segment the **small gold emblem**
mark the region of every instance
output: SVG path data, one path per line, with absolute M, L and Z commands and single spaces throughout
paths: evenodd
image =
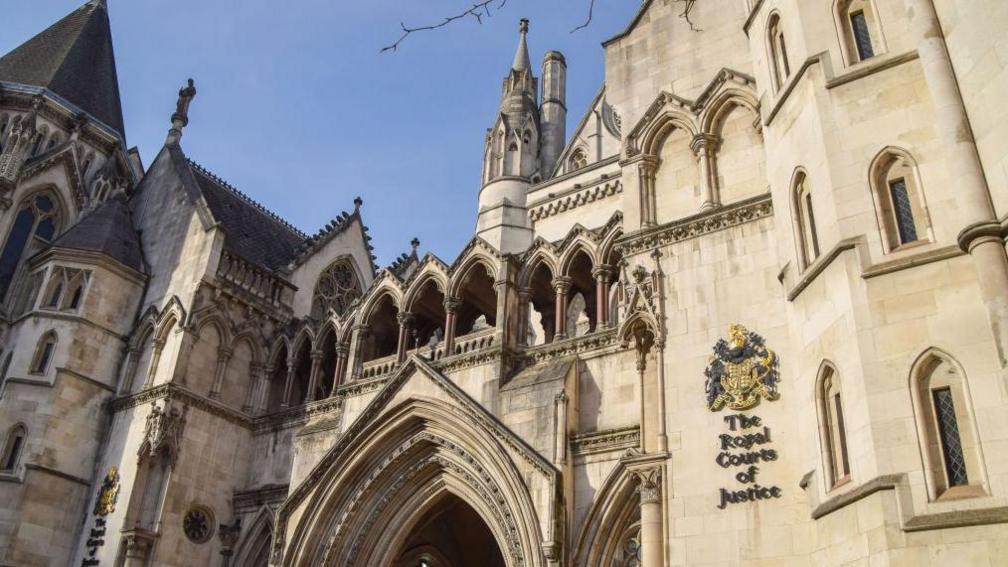
M 99 516 L 104 516 L 114 512 L 119 489 L 119 478 L 116 466 L 111 466 L 103 480 L 102 485 L 97 497 L 94 509 L 94 515 Z
M 708 409 L 716 412 L 726 406 L 733 410 L 746 410 L 758 405 L 761 399 L 772 401 L 780 398 L 776 387 L 779 381 L 778 362 L 776 354 L 765 346 L 765 342 L 762 337 L 739 324 L 732 324 L 729 328 L 729 340 L 719 339 L 713 348 L 714 354 L 705 370 L 706 382 L 706 398 Z

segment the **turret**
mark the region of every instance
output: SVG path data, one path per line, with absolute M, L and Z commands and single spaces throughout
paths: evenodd
M 554 168 L 556 161 L 564 148 L 566 140 L 566 64 L 564 56 L 559 51 L 550 51 L 545 54 L 542 69 L 542 90 L 541 121 L 542 139 L 540 153 L 540 160 L 543 176 L 548 176 Z

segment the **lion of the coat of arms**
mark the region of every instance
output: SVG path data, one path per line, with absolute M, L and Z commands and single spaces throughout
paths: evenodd
M 747 410 L 757 405 L 764 398 L 770 401 L 778 399 L 777 385 L 779 381 L 778 360 L 776 354 L 766 346 L 763 338 L 740 324 L 734 324 L 729 327 L 729 340 L 719 339 L 713 348 L 714 354 L 705 370 L 706 382 L 706 400 L 709 411 L 718 411 L 726 406 L 733 410 Z

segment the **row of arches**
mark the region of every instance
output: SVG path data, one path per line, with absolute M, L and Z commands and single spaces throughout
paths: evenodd
M 889 146 L 880 151 L 870 163 L 868 171 L 868 185 L 874 206 L 883 254 L 887 254 L 925 243 L 934 241 L 931 221 L 916 161 L 908 151 L 894 146 Z M 807 169 L 798 166 L 793 175 L 790 191 L 791 206 L 798 265 L 803 270 L 815 262 L 822 252 L 820 241 L 821 236 L 817 222 L 815 191 Z
M 981 448 L 965 370 L 953 356 L 937 348 L 929 348 L 914 360 L 909 373 L 909 390 L 928 493 L 930 500 L 984 494 L 986 481 Z M 852 457 L 849 451 L 848 426 L 844 410 L 846 393 L 841 373 L 832 362 L 825 360 L 820 365 L 815 385 L 815 396 L 825 489 L 827 493 L 848 483 L 852 477 Z

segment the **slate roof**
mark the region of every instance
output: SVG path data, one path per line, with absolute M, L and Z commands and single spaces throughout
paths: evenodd
M 221 223 L 226 235 L 225 246 L 245 259 L 273 270 L 286 266 L 295 258 L 299 249 L 307 241 L 307 236 L 255 201 L 226 182 L 189 159 L 188 163 L 200 190 L 214 218 Z
M 104 254 L 126 266 L 142 272 L 144 264 L 139 236 L 134 229 L 129 209 L 123 198 L 112 198 L 103 203 L 58 237 L 51 246 L 61 248 L 98 252 Z
M 104 0 L 92 0 L 2 57 L 0 57 L 0 81 L 24 84 L 46 88 L 67 100 L 115 130 L 125 137 L 120 96 L 107 8 Z

